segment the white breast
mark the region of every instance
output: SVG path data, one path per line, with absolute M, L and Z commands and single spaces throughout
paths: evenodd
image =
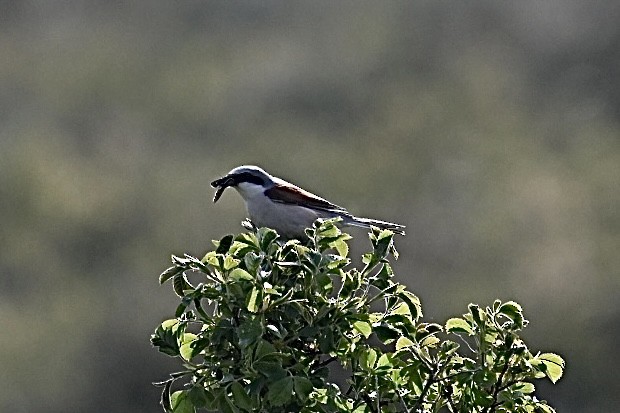
M 269 227 L 274 229 L 283 237 L 288 239 L 305 237 L 305 228 L 311 227 L 312 224 L 318 217 L 317 213 L 310 209 L 295 205 L 272 202 L 267 196 L 261 195 L 246 200 L 246 205 L 249 216 L 253 223 L 259 227 Z

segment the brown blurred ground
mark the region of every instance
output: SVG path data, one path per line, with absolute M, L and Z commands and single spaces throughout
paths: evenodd
M 240 163 L 256 163 L 359 214 L 407 224 L 408 236 L 397 241 L 401 256 L 395 271 L 422 299 L 427 319 L 439 321 L 464 312 L 469 301 L 489 305 L 494 298 L 518 300 L 531 321 L 526 335 L 531 348 L 561 353 L 569 363 L 565 378 L 555 386 L 542 386 L 539 393 L 561 412 L 612 412 L 620 402 L 616 349 L 620 336 L 620 76 L 620 5 L 607 1 L 434 2 L 232 2 L 152 1 L 0 1 L 0 412 L 155 412 L 159 393 L 149 382 L 162 379 L 177 365 L 149 347 L 148 337 L 159 322 L 172 314 L 176 301 L 170 289 L 158 286 L 157 277 L 172 253 L 204 253 L 214 238 L 239 230 L 244 211 L 240 199 L 232 191 L 213 207 L 210 180 Z M 367 246 L 364 231 L 353 231 L 355 255 Z

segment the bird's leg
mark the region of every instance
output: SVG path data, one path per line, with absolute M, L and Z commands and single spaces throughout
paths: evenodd
M 248 218 L 245 219 L 245 220 L 241 222 L 241 226 L 250 231 L 254 233 L 255 233 L 258 231 L 258 227 Z

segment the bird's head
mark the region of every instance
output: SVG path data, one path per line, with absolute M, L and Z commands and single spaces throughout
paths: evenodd
M 226 188 L 233 187 L 245 198 L 259 192 L 264 192 L 264 190 L 272 186 L 274 182 L 272 177 L 260 167 L 249 165 L 244 165 L 232 169 L 229 173 L 222 177 L 211 182 L 211 186 L 217 189 L 212 202 L 217 202 Z

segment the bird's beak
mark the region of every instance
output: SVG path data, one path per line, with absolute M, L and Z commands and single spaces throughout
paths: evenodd
M 213 203 L 217 202 L 226 188 L 235 184 L 234 178 L 228 175 L 211 182 L 212 187 L 216 188 L 216 192 L 213 199 Z

